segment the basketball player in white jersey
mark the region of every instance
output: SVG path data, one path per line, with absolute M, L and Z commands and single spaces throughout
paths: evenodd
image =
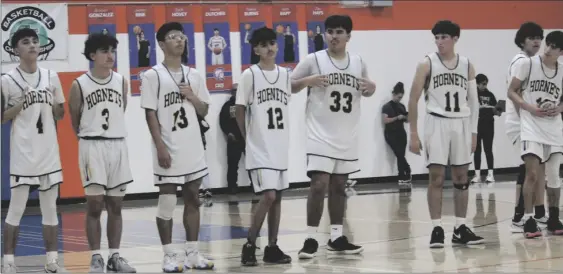
M 118 253 L 122 234 L 122 217 L 121 213 L 123 198 L 126 193 L 127 185 L 133 181 L 129 164 L 125 118 L 128 92 L 128 81 L 121 75 L 113 71 L 115 60 L 115 53 L 118 42 L 116 38 L 107 34 L 93 33 L 86 39 L 83 53 L 88 61 L 93 62 L 93 67 L 86 73 L 75 79 L 70 90 L 69 104 L 72 126 L 79 139 L 79 168 L 86 198 L 86 231 L 92 256 L 90 266 L 90 273 L 103 273 L 105 264 L 100 251 L 101 235 L 101 229 L 100 218 L 105 204 L 108 216 L 107 225 L 107 234 L 109 249 L 107 272 L 133 273 L 137 271 Z
M 267 263 L 286 264 L 291 262 L 291 257 L 285 254 L 277 245 L 277 239 L 280 220 L 282 191 L 289 187 L 288 175 L 289 127 L 289 102 L 291 94 L 291 83 L 288 69 L 276 66 L 275 59 L 278 52 L 277 37 L 275 30 L 265 27 L 254 30 L 249 42 L 260 59 L 259 63 L 248 68 L 242 73 L 236 98 L 236 117 L 237 123 L 246 142 L 246 166 L 255 193 L 261 194 L 261 198 L 253 214 L 247 242 L 243 247 L 241 257 L 241 264 L 247 266 L 254 266 L 258 264 L 255 254 L 256 248 L 256 239 L 267 214 L 268 216 L 268 246 L 265 247 L 263 260 Z
M 308 236 L 298 254 L 300 259 L 309 259 L 314 257 L 318 249 L 318 243 L 315 237 L 323 211 L 325 195 L 328 187 L 328 208 L 331 225 L 331 236 L 327 246 L 329 252 L 339 254 L 357 254 L 362 252 L 363 248 L 349 242 L 346 236 L 343 236 L 343 220 L 347 198 L 345 191 L 348 175 L 359 171 L 358 159 L 359 125 L 361 111 L 360 104 L 362 96 L 371 97 L 375 91 L 375 83 L 369 79 L 366 65 L 359 55 L 348 53 L 347 48 L 353 26 L 352 19 L 346 15 L 332 15 L 325 20 L 325 33 L 328 49 L 310 54 L 300 62 L 292 73 L 292 90 L 297 92 L 306 87 L 311 87 L 306 110 L 306 122 L 308 130 L 307 145 L 307 174 L 312 179 L 307 204 L 307 214 Z
M 544 35 L 544 31 L 541 26 L 533 22 L 527 22 L 521 25 L 515 36 L 515 44 L 522 50 L 512 58 L 508 69 L 507 82 L 508 87 L 516 70 L 519 62 L 535 55 L 539 51 Z M 521 151 L 520 130 L 520 119 L 519 110 L 516 109 L 512 101 L 508 100 L 506 103 L 506 118 L 505 123 L 506 133 L 509 139 L 513 144 L 519 155 Z M 524 203 L 521 190 L 526 176 L 524 162 L 522 161 L 519 167 L 519 173 L 516 182 L 516 205 L 512 221 L 511 230 L 514 233 L 523 233 L 524 221 L 522 218 L 524 215 Z M 543 224 L 547 223 L 547 218 L 545 214 L 544 200 L 545 182 L 544 178 L 540 177 L 540 181 L 537 185 L 535 193 L 535 218 L 538 223 Z
M 211 53 L 211 65 L 223 65 L 224 63 L 224 57 L 223 52 L 227 45 L 225 38 L 221 36 L 220 35 L 218 27 L 213 29 L 214 34 L 209 40 L 207 45 Z M 215 49 L 219 49 L 221 51 L 218 54 L 214 52 Z
M 550 161 L 555 161 L 557 166 L 547 171 L 547 189 L 550 214 L 547 224 L 548 230 L 555 234 L 563 234 L 563 226 L 559 219 L 559 207 L 560 187 L 561 183 L 558 172 L 560 162 L 558 154 L 563 154 L 563 122 L 559 114 L 563 111 L 562 95 L 563 91 L 563 64 L 559 63 L 558 59 L 563 53 L 563 31 L 553 31 L 547 35 L 545 40 L 546 46 L 542 54 L 524 59 L 520 61 L 511 81 L 508 91 L 508 96 L 520 111 L 521 127 L 521 153 L 526 169 L 526 177 L 522 188 L 524 204 L 524 237 L 529 238 L 541 237 L 542 233 L 538 227 L 537 222 L 533 217 L 533 199 L 539 179 L 545 176 L 545 171 L 540 164 L 545 163 L 551 166 Z
M 4 74 L 1 78 L 1 92 L 6 103 L 5 110 L 2 114 L 2 124 L 11 121 L 10 156 L 10 178 L 11 196 L 3 233 L 3 266 L 2 273 L 16 273 L 16 266 L 14 260 L 14 252 L 17 244 L 20 222 L 26 207 L 30 191 L 38 189 L 47 261 L 45 265 L 45 271 L 51 273 L 64 272 L 58 261 L 58 222 L 56 202 L 60 185 L 62 181 L 62 171 L 57 136 L 56 121 L 62 119 L 64 114 L 63 104 L 65 100 L 59 78 L 56 72 L 38 67 L 37 60 L 40 49 L 38 35 L 33 29 L 23 28 L 15 32 L 11 38 L 10 44 L 18 56 L 20 61 L 18 66 Z
M 141 107 L 145 109 L 147 122 L 152 138 L 153 163 L 155 185 L 159 187 L 159 196 L 156 221 L 164 253 L 163 264 L 163 272 L 182 272 L 183 268 L 202 269 L 211 269 L 215 265 L 200 254 L 198 247 L 198 238 L 200 225 L 199 200 L 198 193 L 203 177 L 208 175 L 203 142 L 197 116 L 206 117 L 210 99 L 204 78 L 194 69 L 181 64 L 181 56 L 184 50 L 186 37 L 181 24 L 176 22 L 168 22 L 160 27 L 156 36 L 158 43 L 164 54 L 164 61 L 143 73 L 141 80 Z M 184 201 L 183 218 L 187 241 L 183 253 L 184 261 L 180 263 L 172 246 L 173 213 L 177 201 L 176 192 L 180 185 Z
M 460 36 L 460 27 L 455 23 L 446 20 L 437 22 L 432 29 L 438 51 L 428 55 L 418 64 L 415 76 L 411 87 L 411 93 L 409 101 L 410 151 L 416 154 L 420 155 L 423 146 L 418 134 L 418 102 L 424 89 L 425 94 L 426 114 L 424 125 L 424 150 L 429 171 L 428 202 L 433 229 L 430 242 L 430 248 L 443 248 L 445 237 L 441 222 L 442 212 L 442 196 L 446 165 L 450 165 L 452 172 L 452 180 L 454 185 L 455 215 L 456 219 L 451 243 L 472 245 L 484 243 L 483 238 L 475 235 L 465 224 L 467 211 L 469 182 L 467 177 L 468 167 L 471 162 L 471 154 L 476 148 L 477 127 L 479 107 L 474 67 L 466 57 L 456 54 L 455 46 Z

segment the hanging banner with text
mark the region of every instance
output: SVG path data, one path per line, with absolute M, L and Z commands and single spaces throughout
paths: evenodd
M 87 6 L 88 21 L 88 34 L 97 33 L 102 33 L 111 35 L 115 37 L 117 33 L 116 28 L 116 19 L 115 6 L 102 6 L 97 5 L 93 6 Z M 117 52 L 116 54 L 114 68 L 117 68 Z M 90 68 L 94 67 L 93 66 L 93 62 L 90 62 Z
M 218 6 L 204 5 L 203 9 L 204 35 L 206 43 L 206 49 L 205 53 L 206 59 L 206 75 L 208 90 L 211 92 L 225 92 L 230 90 L 232 85 L 231 53 L 230 50 L 230 30 L 228 20 L 228 10 L 227 6 Z
M 1 23 L 2 33 L 1 37 L 2 45 L 2 63 L 17 63 L 19 60 L 10 44 L 10 40 L 13 34 L 18 30 L 22 28 L 30 28 L 36 31 L 39 39 L 39 60 L 68 60 L 68 44 L 69 40 L 68 21 L 68 11 L 66 3 L 34 4 L 7 4 L 1 3 L 1 13 L 2 19 Z
M 324 21 L 328 15 L 328 6 L 324 5 L 307 5 L 307 25 L 308 47 L 308 53 L 311 53 L 325 49 L 327 46 L 324 35 Z
M 296 5 L 272 5 L 272 11 L 273 25 L 278 37 L 277 39 L 279 52 L 276 58 L 276 63 L 288 68 L 293 69 L 299 61 L 298 38 L 298 26 L 296 12 Z
M 242 71 L 254 64 L 257 64 L 259 61 L 259 56 L 255 53 L 251 44 L 250 45 L 250 40 L 252 36 L 252 32 L 257 29 L 265 26 L 266 17 L 271 15 L 266 13 L 266 8 L 262 5 L 239 5 L 239 14 L 241 42 L 241 51 Z
M 129 44 L 131 95 L 140 95 L 140 74 L 144 71 L 149 69 L 156 64 L 156 53 L 155 49 L 157 45 L 155 41 L 155 31 L 154 18 L 152 6 L 148 5 L 140 5 L 136 6 L 127 6 L 127 14 L 128 30 Z
M 187 65 L 185 66 L 195 67 L 195 61 L 196 57 L 195 52 L 194 33 L 193 10 L 190 5 L 166 5 L 166 22 L 178 22 L 182 24 L 184 33 L 186 35 L 185 46 L 184 52 L 182 56 L 182 64 Z

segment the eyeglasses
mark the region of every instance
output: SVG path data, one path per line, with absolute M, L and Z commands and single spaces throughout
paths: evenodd
M 179 33 L 175 33 L 167 35 L 167 38 L 171 40 L 178 40 L 176 39 L 182 40 L 182 41 L 187 39 L 187 36 L 183 34 Z

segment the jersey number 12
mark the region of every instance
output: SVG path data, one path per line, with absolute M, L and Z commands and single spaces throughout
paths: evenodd
M 452 95 L 454 96 L 450 96 L 450 92 L 448 92 L 445 94 L 446 100 L 446 105 L 445 110 L 448 112 L 452 112 L 451 103 L 451 97 L 453 97 L 454 101 L 454 107 L 453 112 L 460 112 L 459 99 L 459 94 L 460 93 L 456 92 Z
M 269 129 L 284 129 L 283 117 L 283 113 L 281 108 L 269 108 L 267 111 L 269 119 L 268 128 Z M 274 116 L 276 116 L 275 119 L 277 121 L 274 121 Z

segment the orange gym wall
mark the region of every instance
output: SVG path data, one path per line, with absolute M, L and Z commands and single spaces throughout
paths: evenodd
M 343 9 L 340 5 L 332 4 L 319 4 L 323 1 L 316 1 L 317 5 L 328 6 L 329 14 L 342 13 L 349 14 L 354 20 L 354 30 L 413 30 L 430 29 L 434 23 L 438 20 L 447 18 L 456 22 L 464 29 L 517 29 L 521 23 L 529 20 L 537 22 L 547 29 L 563 29 L 563 18 L 560 14 L 563 10 L 563 1 L 428 1 L 418 0 L 419 1 L 394 1 L 393 6 L 389 8 L 361 9 Z M 69 116 L 65 115 L 65 120 L 59 123 L 59 137 L 65 182 L 61 187 L 61 198 L 83 197 L 83 190 L 80 181 L 77 159 L 77 140 L 71 128 Z M 81 5 L 69 5 L 68 9 L 69 27 L 69 34 L 87 34 L 87 17 L 85 1 L 67 1 L 65 2 Z M 133 1 L 122 0 L 116 5 L 117 19 L 117 32 L 122 33 L 127 33 L 126 4 Z M 238 32 L 239 21 L 238 14 L 238 4 L 229 4 L 228 8 L 230 12 L 229 24 L 232 32 Z M 83 72 L 59 72 L 62 85 L 68 99 L 68 89 L 75 78 Z M 297 19 L 300 31 L 306 31 L 307 4 L 297 4 Z M 165 20 L 165 5 L 158 3 L 152 6 L 155 17 L 155 25 L 157 29 Z M 203 32 L 202 5 L 194 5 L 194 14 L 201 17 L 195 19 L 194 28 L 196 32 Z M 29 1 L 11 0 L 3 3 L 29 3 Z M 103 2 L 116 2 L 108 0 L 98 0 L 97 4 L 103 5 Z M 267 9 L 271 9 L 273 4 L 266 4 Z M 265 22 L 271 26 L 271 17 L 269 17 L 270 22 Z M 45 2 L 60 2 L 58 1 L 41 1 Z M 224 4 L 229 1 L 220 1 Z

